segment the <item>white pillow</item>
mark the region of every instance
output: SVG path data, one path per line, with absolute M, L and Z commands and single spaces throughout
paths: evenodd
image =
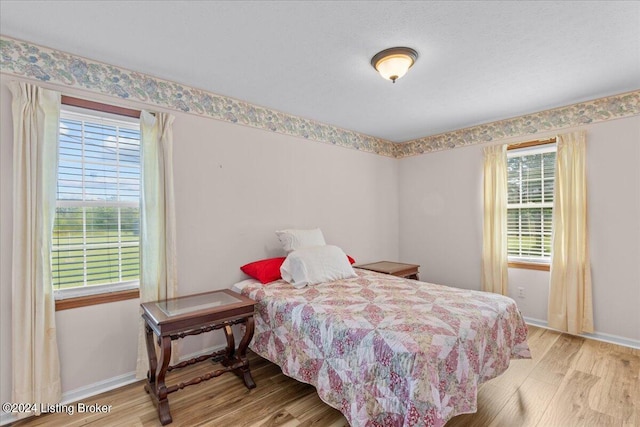
M 303 248 L 292 252 L 287 256 L 280 269 L 283 280 L 289 282 L 296 288 L 301 288 L 305 286 L 342 279 L 357 277 L 356 273 L 351 266 L 345 253 L 339 247 L 331 245 L 326 245 L 322 246 L 315 246 Z
M 247 286 L 251 285 L 260 284 L 261 286 L 261 282 L 255 279 L 251 278 L 252 279 L 246 279 L 242 281 L 236 283 L 232 285 L 231 290 L 239 294 L 241 294 L 243 289 Z
M 280 230 L 275 232 L 278 238 L 283 246 L 284 250 L 288 253 L 302 248 L 314 246 L 324 246 L 326 243 L 323 234 L 319 228 L 306 230 L 298 229 L 290 229 Z

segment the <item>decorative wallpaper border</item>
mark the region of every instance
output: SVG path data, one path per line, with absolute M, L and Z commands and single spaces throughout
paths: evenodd
M 0 35 L 0 70 L 6 73 L 52 83 L 89 90 L 98 93 L 141 102 L 179 111 L 210 117 L 219 120 L 253 127 L 390 157 L 394 157 L 394 144 L 389 141 L 315 121 L 284 113 L 238 100 L 144 74 L 76 56 L 60 51 L 17 40 Z
M 640 90 L 490 123 L 412 140 L 402 143 L 397 143 L 281 112 L 148 75 L 76 56 L 60 51 L 17 40 L 0 35 L 0 71 L 18 76 L 87 90 L 124 99 L 129 99 L 165 108 L 199 115 L 288 135 L 295 136 L 389 157 L 401 158 L 454 148 L 489 142 L 505 138 L 532 135 L 538 133 L 631 116 L 640 115 Z
M 637 115 L 640 115 L 640 90 L 630 92 L 536 113 L 489 123 L 417 139 L 398 144 L 393 157 L 400 158 L 418 155 L 425 153 L 490 142 L 506 138 L 534 135 L 539 133 Z

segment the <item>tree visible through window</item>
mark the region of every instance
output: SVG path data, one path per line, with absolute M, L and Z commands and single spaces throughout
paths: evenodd
M 508 196 L 507 203 L 508 254 L 510 260 L 517 260 L 549 263 L 551 254 L 552 216 L 556 151 L 555 143 L 523 149 L 509 150 L 507 155 L 508 181 Z
M 52 268 L 54 288 L 58 290 L 96 285 L 137 284 L 139 276 L 140 178 L 140 134 L 138 120 L 120 120 L 99 113 L 95 115 L 63 110 L 61 114 L 59 133 L 59 157 L 56 214 L 53 233 Z

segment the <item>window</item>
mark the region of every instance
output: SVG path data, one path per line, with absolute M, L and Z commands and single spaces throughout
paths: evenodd
M 137 288 L 139 284 L 140 218 L 140 133 L 138 120 L 106 113 L 63 106 L 59 126 L 58 173 L 56 213 L 53 231 L 52 265 L 53 283 L 57 298 L 83 295 Z
M 549 264 L 551 254 L 552 219 L 556 147 L 555 143 L 516 149 L 509 149 L 507 156 L 508 182 L 507 211 L 508 256 L 510 261 Z

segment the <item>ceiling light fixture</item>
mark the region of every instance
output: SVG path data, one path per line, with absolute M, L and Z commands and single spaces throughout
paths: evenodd
M 418 53 L 413 49 L 406 47 L 394 47 L 392 48 L 386 49 L 376 54 L 371 60 L 371 64 L 380 74 L 384 78 L 390 80 L 394 83 L 398 79 L 405 75 L 417 59 Z

